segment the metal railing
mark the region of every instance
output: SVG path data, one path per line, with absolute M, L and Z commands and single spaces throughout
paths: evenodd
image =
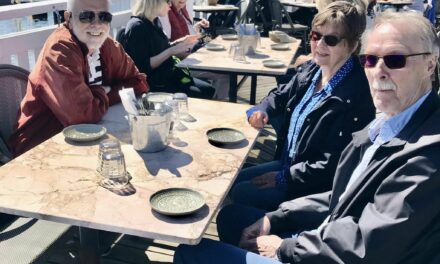
M 17 65 L 30 71 L 33 67 L 37 57 L 47 38 L 58 25 L 50 25 L 44 27 L 36 28 L 0 36 L 0 63 Z M 66 9 L 67 4 L 66 0 L 50 0 L 40 2 L 21 4 L 17 5 L 3 6 L 0 7 L 0 20 L 12 19 L 44 13 L 51 13 Z M 113 12 L 113 20 L 111 26 L 111 34 L 114 38 L 118 30 L 125 26 L 131 15 L 131 11 L 127 8 L 125 11 Z M 127 5 L 130 2 L 126 0 L 111 0 L 112 5 L 111 10 L 120 9 Z

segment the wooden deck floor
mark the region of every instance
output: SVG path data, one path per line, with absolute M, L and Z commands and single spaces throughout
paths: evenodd
M 177 244 L 160 241 L 113 233 L 103 232 L 101 235 L 101 245 L 108 250 L 102 254 L 101 263 L 108 264 L 166 263 L 172 263 L 173 254 Z M 36 259 L 30 263 L 73 264 L 79 263 L 79 258 L 78 254 L 79 242 L 78 227 L 71 227 Z M 252 163 L 256 164 L 272 160 L 275 146 L 275 135 L 271 127 L 266 127 L 260 134 L 254 147 L 248 157 L 245 163 Z M 269 90 L 275 87 L 275 79 L 271 77 L 258 77 L 257 102 L 267 94 Z M 238 97 L 239 103 L 248 103 L 250 92 L 250 77 L 239 90 Z M 216 224 L 212 222 L 204 236 L 207 238 L 218 240 L 216 228 Z

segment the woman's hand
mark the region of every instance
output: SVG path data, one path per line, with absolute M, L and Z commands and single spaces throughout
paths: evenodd
M 257 111 L 253 113 L 249 119 L 249 122 L 252 127 L 259 129 L 261 129 L 268 123 L 269 119 L 266 113 L 265 113 L 261 111 Z
M 194 28 L 196 32 L 200 32 L 201 28 L 208 28 L 209 26 L 209 21 L 207 21 L 207 20 L 203 18 L 203 19 L 194 24 Z
M 196 34 L 194 35 L 187 35 L 176 40 L 171 44 L 173 45 L 177 45 L 181 43 L 191 43 L 195 45 L 197 42 L 201 37 L 201 35 L 200 34 Z
M 187 56 L 191 51 L 194 45 L 192 43 L 188 43 L 182 42 L 174 46 L 170 47 L 171 52 L 171 56 L 174 55 L 176 55 L 180 57 L 183 55 L 183 57 Z

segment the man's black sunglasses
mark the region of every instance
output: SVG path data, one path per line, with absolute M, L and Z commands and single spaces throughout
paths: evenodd
M 110 23 L 112 20 L 112 14 L 106 11 L 97 12 L 96 14 L 93 11 L 81 11 L 78 16 L 79 17 L 79 21 L 83 23 L 91 23 L 95 20 L 97 14 L 97 16 L 100 22 L 105 23 Z
M 343 38 L 333 35 L 324 35 L 320 33 L 315 31 L 311 31 L 310 34 L 309 38 L 313 41 L 318 41 L 322 38 L 324 38 L 324 42 L 327 43 L 325 44 L 332 47 L 337 45 Z
M 370 68 L 375 67 L 381 57 L 384 61 L 385 65 L 390 69 L 399 69 L 405 67 L 407 57 L 417 56 L 422 55 L 427 55 L 432 54 L 429 52 L 422 52 L 424 53 L 419 53 L 404 55 L 396 55 L 398 54 L 391 55 L 379 56 L 367 54 L 360 55 L 359 57 L 361 65 L 366 68 Z

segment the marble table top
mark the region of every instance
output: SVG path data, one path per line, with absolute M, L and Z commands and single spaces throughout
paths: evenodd
M 274 76 L 279 75 L 284 75 L 287 71 L 287 67 L 294 57 L 299 47 L 301 40 L 296 39 L 296 42 L 285 43 L 289 45 L 289 50 L 275 50 L 271 49 L 271 45 L 276 43 L 268 38 L 261 38 L 261 48 L 257 49 L 257 53 L 252 55 L 247 55 L 246 60 L 250 63 L 242 63 L 234 61 L 229 55 L 229 49 L 232 43 L 237 42 L 236 40 L 223 40 L 220 36 L 210 42 L 210 43 L 223 45 L 226 49 L 218 51 L 212 51 L 208 50 L 204 47 L 191 54 L 177 65 L 180 67 L 186 67 L 197 70 L 208 70 L 226 72 L 231 72 L 247 74 L 253 74 L 270 75 Z M 274 59 L 282 61 L 286 67 L 278 68 L 268 68 L 263 65 L 263 61 L 269 59 Z
M 86 143 L 75 143 L 66 141 L 62 132 L 0 168 L 0 212 L 97 229 L 180 243 L 195 244 L 199 242 L 214 214 L 223 200 L 257 136 L 259 132 L 247 124 L 245 111 L 250 106 L 189 98 L 189 113 L 198 120 L 192 123 L 183 123 L 187 129 L 176 133 L 178 140 L 174 140 L 165 150 L 157 153 L 141 153 L 133 150 L 128 124 L 124 117 L 125 113 L 121 105 L 112 106 L 100 123 L 107 128 L 108 133 L 106 137 L 115 137 L 120 139 L 128 171 L 133 176 L 129 185 L 124 191 L 109 191 L 98 184 L 100 177 L 96 172 L 98 161 L 98 141 Z M 186 187 L 200 192 L 206 201 L 206 206 L 193 215 L 178 218 L 161 215 L 152 211 L 149 202 L 150 196 L 158 190 L 171 187 Z M 239 145 L 226 148 L 215 147 L 207 141 L 206 131 L 216 127 L 228 127 L 238 129 L 244 133 L 246 140 Z

